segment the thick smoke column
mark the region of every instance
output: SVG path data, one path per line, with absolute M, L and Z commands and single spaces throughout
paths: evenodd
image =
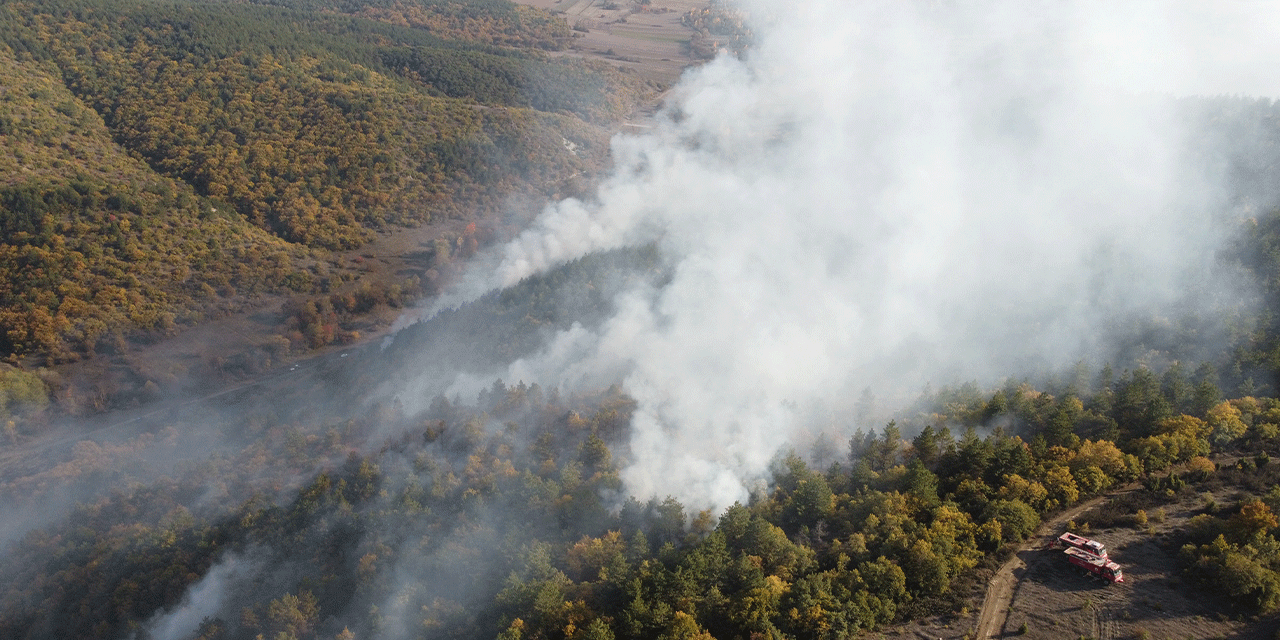
M 1170 94 L 1220 91 L 1219 79 L 1248 83 L 1235 91 L 1270 90 L 1259 70 L 1269 56 L 1196 57 L 1193 50 L 1244 35 L 1245 24 L 1275 24 L 1253 4 L 1229 14 L 1175 4 L 935 3 L 817 1 L 794 4 L 744 2 L 757 33 L 756 46 L 740 60 L 727 54 L 685 75 L 651 135 L 614 139 L 616 172 L 590 204 L 569 200 L 550 207 L 530 230 L 492 255 L 444 301 L 449 305 L 592 251 L 653 241 L 671 262 L 673 279 L 659 290 L 633 290 L 619 301 L 620 312 L 595 333 L 575 326 L 536 358 L 515 363 L 499 376 L 552 386 L 596 383 L 620 371 L 638 404 L 625 480 L 635 495 L 674 495 L 693 508 L 719 507 L 743 498 L 774 457 L 819 412 L 850 408 L 864 387 L 891 397 L 958 379 L 993 380 L 1037 366 L 1064 365 L 1098 352 L 1115 319 L 1166 308 L 1209 269 L 1217 242 L 1210 214 L 1223 200 L 1214 178 L 1193 167 Z

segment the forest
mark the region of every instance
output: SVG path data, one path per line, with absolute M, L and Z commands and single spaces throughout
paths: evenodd
M 1264 496 L 1198 519 L 1184 550 L 1189 576 L 1241 592 L 1253 613 L 1271 614 L 1280 603 L 1273 466 L 1280 401 L 1248 397 L 1222 401 L 1210 380 L 1199 386 L 1209 409 L 1128 424 L 1125 415 L 1136 406 L 1171 407 L 1178 400 L 1144 375 L 1124 375 L 1087 389 L 1036 390 L 1025 384 L 999 390 L 986 400 L 964 403 L 940 393 L 930 423 L 909 439 L 897 422 L 853 437 L 846 454 L 822 470 L 793 453 L 778 459 L 773 487 L 721 513 L 689 513 L 675 500 L 623 498 L 616 455 L 632 403 L 615 389 L 594 397 L 563 398 L 534 386 L 494 384 L 472 406 L 438 397 L 419 415 L 387 407 L 336 424 L 308 423 L 303 416 L 255 416 L 224 425 L 224 435 L 245 439 L 247 446 L 79 505 L 66 522 L 23 537 L 6 559 L 1 627 L 9 637 L 115 637 L 146 629 L 157 612 L 182 606 L 181 594 L 203 580 L 228 580 L 228 594 L 189 637 L 276 638 L 419 636 L 568 638 L 735 637 L 840 637 L 918 615 L 958 610 L 973 585 L 975 571 L 1032 532 L 1042 517 L 1117 485 L 1144 478 L 1154 500 L 1222 479 L 1205 456 L 1238 451 L 1269 475 L 1247 474 Z M 129 486 L 126 464 L 150 448 L 181 449 L 189 435 L 179 424 L 118 447 L 77 446 L 74 458 L 46 477 L 24 478 L 3 487 L 8 500 L 33 499 L 65 482 Z M 399 434 L 375 453 L 356 453 L 359 442 L 390 427 Z M 1097 423 L 1116 428 L 1119 443 L 1087 436 Z M 974 430 L 984 419 L 1002 425 L 984 437 Z M 436 576 L 438 581 L 401 581 L 399 575 Z M 321 473 L 296 477 L 318 463 Z
M 476 254 L 487 217 L 499 217 L 512 191 L 550 198 L 605 167 L 608 129 L 654 89 L 613 68 L 551 55 L 573 36 L 559 17 L 501 0 L 7 1 L 0 2 L 0 178 L 0 502 L 13 517 L 0 523 L 0 638 L 193 639 L 498 638 L 502 640 L 739 640 L 853 638 L 931 615 L 965 626 L 992 573 L 1049 518 L 1119 488 L 1131 489 L 1079 524 L 1142 528 L 1170 503 L 1218 491 L 1231 499 L 1204 504 L 1174 537 L 1180 578 L 1237 620 L 1280 627 L 1280 250 L 1280 105 L 1268 100 L 1212 98 L 1182 100 L 1180 114 L 1194 125 L 1193 152 L 1228 174 L 1235 212 L 1219 261 L 1253 286 L 1256 305 L 1174 317 L 1124 319 L 1112 359 L 1007 379 L 932 387 L 882 421 L 872 393 L 836 415 L 810 447 L 780 451 L 749 498 L 720 510 L 696 510 L 669 496 L 629 495 L 623 481 L 637 401 L 620 386 L 573 392 L 488 377 L 476 394 L 414 393 L 533 355 L 557 332 L 597 328 L 615 313 L 619 293 L 641 285 L 660 289 L 673 275 L 655 244 L 594 253 L 410 326 L 377 344 L 362 344 L 355 320 L 377 306 L 405 307 L 439 291 L 430 275 L 377 283 L 357 280 L 339 259 L 387 229 L 448 217 L 465 230 L 428 250 L 433 269 Z M 246 299 L 284 295 L 281 332 L 254 354 L 214 358 L 218 394 L 171 398 L 142 378 L 119 416 L 107 395 L 85 398 L 48 366 L 115 353 L 237 309 Z M 708 39 L 750 45 L 735 15 L 718 9 L 685 18 Z M 283 356 L 332 346 L 347 349 L 244 383 Z M 72 417 L 93 436 L 56 430 Z
M 626 461 L 633 400 L 616 387 L 581 396 L 498 379 L 472 399 L 379 397 L 376 388 L 422 366 L 418 353 L 449 373 L 518 358 L 538 348 L 543 330 L 607 319 L 614 294 L 638 279 L 659 284 L 667 277 L 659 255 L 652 246 L 591 256 L 402 331 L 388 348 L 366 350 L 322 368 L 313 377 L 154 417 L 134 435 L 106 443 L 78 442 L 66 460 L 49 469 L 7 474 L 0 488 L 4 501 L 33 508 L 77 496 L 66 517 L 7 534 L 10 547 L 1 566 L 0 629 L 6 637 L 353 638 L 357 637 L 560 638 L 841 638 L 927 615 L 961 617 L 995 565 L 1051 515 L 1123 484 L 1141 487 L 1093 524 L 1137 523 L 1169 501 L 1222 486 L 1238 487 L 1238 500 L 1204 509 L 1179 541 L 1186 580 L 1232 596 L 1238 614 L 1274 620 L 1280 605 L 1279 489 L 1280 401 L 1273 397 L 1274 373 L 1233 374 L 1236 364 L 1262 360 L 1275 330 L 1267 324 L 1217 364 L 1092 369 L 1083 365 L 1043 381 L 1015 380 L 988 390 L 973 384 L 939 388 L 888 424 L 858 429 L 848 441 L 778 454 L 771 484 L 722 512 L 692 511 L 673 498 L 626 496 L 619 473 Z M 5 377 L 15 405 L 24 407 L 20 379 Z M 1269 233 L 1242 236 L 1242 247 L 1268 242 Z M 1280 221 L 1278 211 L 1257 222 L 1260 229 Z M 1241 251 L 1238 255 L 1277 256 L 1271 251 Z
M 0 355 L 66 362 L 122 348 L 127 340 L 148 340 L 237 307 L 262 294 L 337 294 L 353 270 L 339 258 L 382 231 L 436 220 L 489 217 L 502 213 L 513 193 L 556 195 L 568 180 L 600 170 L 607 152 L 608 128 L 654 88 L 605 65 L 545 55 L 569 38 L 567 27 L 549 15 L 505 2 L 357 3 L 256 3 L 62 0 L 0 3 L 0 55 L 4 89 L 0 101 L 0 138 L 7 149 L 0 192 L 0 314 L 4 319 Z

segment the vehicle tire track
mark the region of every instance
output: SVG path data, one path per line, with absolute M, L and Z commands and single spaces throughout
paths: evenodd
M 1038 548 L 1040 539 L 1045 533 L 1063 524 L 1084 512 L 1110 499 L 1120 491 L 1094 498 L 1060 513 L 1050 520 L 1043 522 L 1031 536 L 1018 548 L 1013 558 L 1003 564 L 989 582 L 976 627 L 976 638 L 983 639 L 1003 636 L 1015 587 L 1018 581 L 1015 571 L 1027 566 L 1018 554 Z

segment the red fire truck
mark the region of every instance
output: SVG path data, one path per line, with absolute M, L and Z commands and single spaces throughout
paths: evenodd
M 1100 542 L 1079 536 L 1069 532 L 1066 532 L 1054 540 L 1049 543 L 1048 548 L 1053 549 L 1078 549 L 1104 559 L 1108 557 L 1105 545 Z
M 1064 552 L 1069 562 L 1091 574 L 1111 583 L 1119 583 L 1124 581 L 1122 570 L 1118 564 L 1107 559 L 1074 547 L 1068 547 Z

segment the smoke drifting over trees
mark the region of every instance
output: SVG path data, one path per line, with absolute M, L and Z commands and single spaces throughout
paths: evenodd
M 614 138 L 615 174 L 590 202 L 564 201 L 549 208 L 531 230 L 493 255 L 448 300 L 464 299 L 591 251 L 655 241 L 672 267 L 670 283 L 622 293 L 616 314 L 596 331 L 569 330 L 537 361 L 517 362 L 502 377 L 534 377 L 545 386 L 582 383 L 584 372 L 625 372 L 625 389 L 639 401 L 631 444 L 634 463 L 622 473 L 632 493 L 676 496 L 698 507 L 720 507 L 745 497 L 776 452 L 836 410 L 850 410 L 864 388 L 896 405 L 929 383 L 986 382 L 1110 358 L 1135 318 L 1211 317 L 1199 340 L 1225 339 L 1220 321 L 1251 297 L 1214 254 L 1251 204 L 1226 197 L 1224 154 L 1199 144 L 1196 114 L 1178 97 L 1208 92 L 1270 91 L 1278 86 L 1257 46 L 1219 46 L 1257 32 L 1259 5 L 1229 9 L 1149 3 L 1115 8 L 1095 3 L 807 3 L 789 7 L 747 2 L 757 44 L 740 59 L 725 54 L 685 76 L 651 134 Z
M 614 172 L 589 199 L 555 202 L 517 239 L 479 255 L 422 319 L 375 345 L 310 358 L 232 390 L 151 410 L 87 435 L 0 451 L 0 636 L 31 638 L 484 638 L 553 640 L 685 638 L 838 638 L 930 613 L 955 614 L 957 637 L 983 564 L 1033 533 L 1043 516 L 1138 479 L 1143 509 L 1217 479 L 1209 455 L 1228 449 L 1259 470 L 1248 489 L 1265 500 L 1201 520 L 1184 553 L 1194 580 L 1223 580 L 1219 566 L 1259 577 L 1249 613 L 1272 617 L 1280 601 L 1280 556 L 1274 551 L 1279 411 L 1280 320 L 1258 310 L 1280 299 L 1279 106 L 1269 100 L 1194 97 L 1228 91 L 1280 95 L 1257 25 L 1276 23 L 1254 4 L 1231 10 L 1152 4 L 809 2 L 790 7 L 744 0 L 751 46 L 687 72 L 648 134 L 613 139 Z M 37 378 L 5 374 L 5 416 L 34 412 Z M 445 2 L 432 7 L 512 9 L 501 1 Z M 307 305 L 290 307 L 302 325 L 326 313 Z M 323 8 L 325 0 L 268 2 Z

